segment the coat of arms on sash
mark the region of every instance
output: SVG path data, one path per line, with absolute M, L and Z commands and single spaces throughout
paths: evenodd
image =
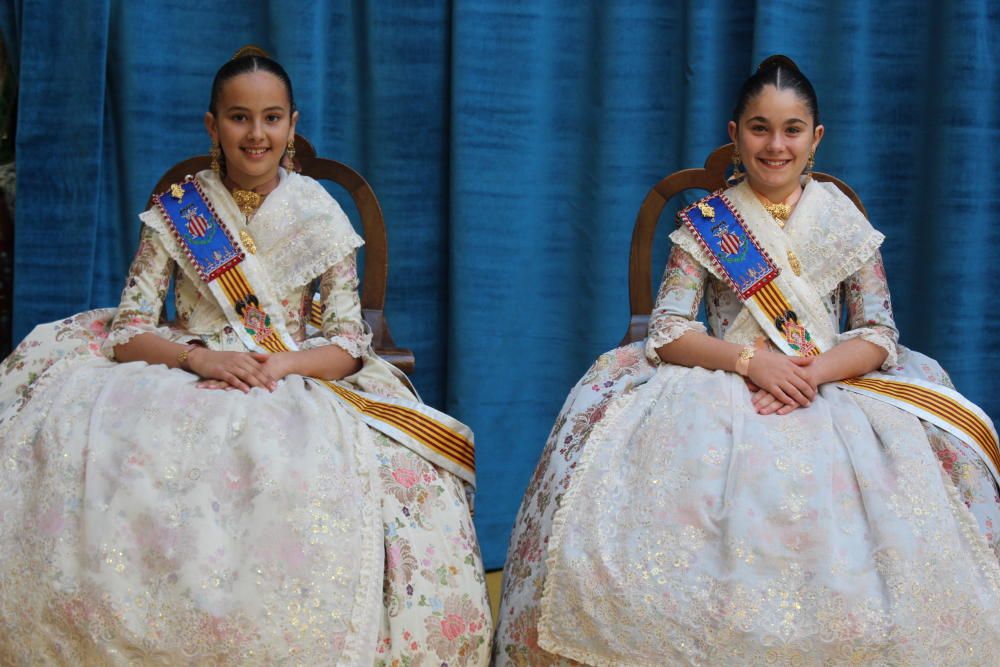
M 739 230 L 733 231 L 726 222 L 722 222 L 712 228 L 712 232 L 719 240 L 719 248 L 726 254 L 721 257 L 724 261 L 738 261 L 744 258 L 746 254 L 745 245 L 745 238 L 739 234 Z
M 196 243 L 200 240 L 204 239 L 212 229 L 212 225 L 207 218 L 198 211 L 197 207 L 193 205 L 189 205 L 181 210 L 181 214 L 186 221 L 185 229 L 192 238 L 192 241 Z

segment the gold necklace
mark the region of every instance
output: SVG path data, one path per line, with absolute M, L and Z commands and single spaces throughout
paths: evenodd
M 773 203 L 762 195 L 754 191 L 754 193 L 762 205 L 775 221 L 782 230 L 791 214 L 792 206 L 786 203 Z M 796 276 L 801 275 L 802 269 L 801 263 L 796 254 L 791 249 L 787 249 L 787 256 L 789 265 Z
M 784 203 L 772 203 L 768 201 L 762 203 L 765 209 L 776 221 L 783 228 L 791 213 L 791 206 Z
M 778 203 L 773 203 L 766 197 L 754 191 L 754 193 L 764 208 L 781 228 L 784 228 L 785 224 L 790 216 L 792 211 L 792 205 L 784 202 Z
M 253 190 L 244 189 L 234 182 L 229 179 L 224 179 L 230 182 L 224 184 L 230 191 L 233 198 L 238 207 L 245 217 L 247 222 L 254 213 L 262 204 L 268 193 L 276 187 L 277 183 L 273 186 L 269 188 L 267 193 L 262 194 Z
M 234 184 L 234 186 L 230 191 L 233 198 L 239 209 L 244 216 L 244 227 L 239 230 L 240 240 L 245 250 L 251 254 L 256 254 L 257 250 L 254 238 L 246 228 L 250 221 L 251 217 L 262 204 L 267 194 L 263 194 L 250 190 L 240 188 Z
M 230 192 L 236 204 L 247 220 L 251 217 L 254 212 L 258 209 L 264 200 L 264 196 L 251 190 L 238 189 L 234 189 Z

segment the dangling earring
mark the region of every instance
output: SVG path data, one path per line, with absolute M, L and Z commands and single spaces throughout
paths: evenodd
M 729 187 L 733 187 L 739 183 L 743 179 L 744 175 L 740 169 L 741 165 L 741 157 L 738 148 L 734 147 L 732 161 L 733 168 L 731 176 L 726 179 L 726 183 Z
M 221 155 L 221 151 L 218 143 L 213 141 L 209 154 L 211 159 L 210 166 L 211 170 L 217 174 L 221 173 L 221 168 L 219 160 Z
M 294 137 L 289 140 L 286 147 L 285 160 L 285 168 L 293 171 L 297 171 L 294 159 L 296 152 L 294 144 Z
M 815 150 L 810 152 L 808 157 L 804 173 L 805 176 L 810 177 L 814 169 L 815 165 Z

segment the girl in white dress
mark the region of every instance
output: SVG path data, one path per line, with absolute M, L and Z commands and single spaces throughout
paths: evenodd
M 499 665 L 988 665 L 1000 656 L 1000 551 L 996 435 L 988 416 L 958 394 L 935 361 L 899 346 L 879 247 L 883 238 L 839 189 L 807 177 L 824 132 L 813 87 L 789 58 L 768 58 L 742 88 L 729 130 L 746 175 L 734 185 L 683 210 L 645 341 L 603 354 L 570 393 L 523 501 L 510 543 L 493 661 Z M 695 319 L 704 296 L 710 333 Z M 838 326 L 846 309 L 846 332 Z
M 287 73 L 259 50 L 242 51 L 217 74 L 205 123 L 213 144 L 213 169 L 170 187 L 142 217 L 141 241 L 118 309 L 91 311 L 36 328 L 0 367 L 0 663 L 19 665 L 256 665 L 483 665 L 488 659 L 491 627 L 481 562 L 464 487 L 472 483 L 471 434 L 462 424 L 420 403 L 401 374 L 373 353 L 358 299 L 355 251 L 362 243 L 339 206 L 317 182 L 293 172 L 289 156 L 298 117 Z M 170 279 L 174 279 L 177 321 L 166 325 L 160 318 Z M 312 294 L 318 287 L 323 307 L 319 330 L 309 328 Z

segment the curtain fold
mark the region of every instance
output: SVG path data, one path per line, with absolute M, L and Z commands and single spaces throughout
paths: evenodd
M 390 267 L 387 313 L 396 341 L 417 353 L 416 383 L 425 399 L 476 429 L 480 478 L 476 522 L 488 567 L 501 566 L 513 516 L 564 395 L 596 356 L 618 344 L 628 320 L 627 263 L 632 224 L 647 189 L 672 170 L 699 165 L 722 142 L 739 83 L 764 56 L 780 51 L 795 59 L 817 87 L 826 134 L 817 156 L 817 168 L 842 177 L 860 193 L 875 225 L 889 237 L 883 249 L 903 343 L 940 359 L 963 392 L 994 415 L 1000 414 L 1000 351 L 987 342 L 1000 333 L 993 289 L 1000 277 L 1000 188 L 991 153 L 1000 138 L 1000 5 L 984 0 L 965 2 L 758 0 L 585 2 L 486 0 L 255 1 L 226 6 L 196 2 L 8 0 L 0 10 L 1 31 L 19 78 L 14 336 L 20 339 L 37 323 L 116 302 L 138 235 L 137 217 L 158 177 L 174 162 L 209 149 L 203 123 L 213 74 L 240 45 L 255 42 L 271 52 L 290 71 L 301 116 L 299 127 L 323 155 L 347 162 L 366 176 L 380 198 L 388 226 Z M 671 220 L 661 220 L 654 275 L 661 272 Z

